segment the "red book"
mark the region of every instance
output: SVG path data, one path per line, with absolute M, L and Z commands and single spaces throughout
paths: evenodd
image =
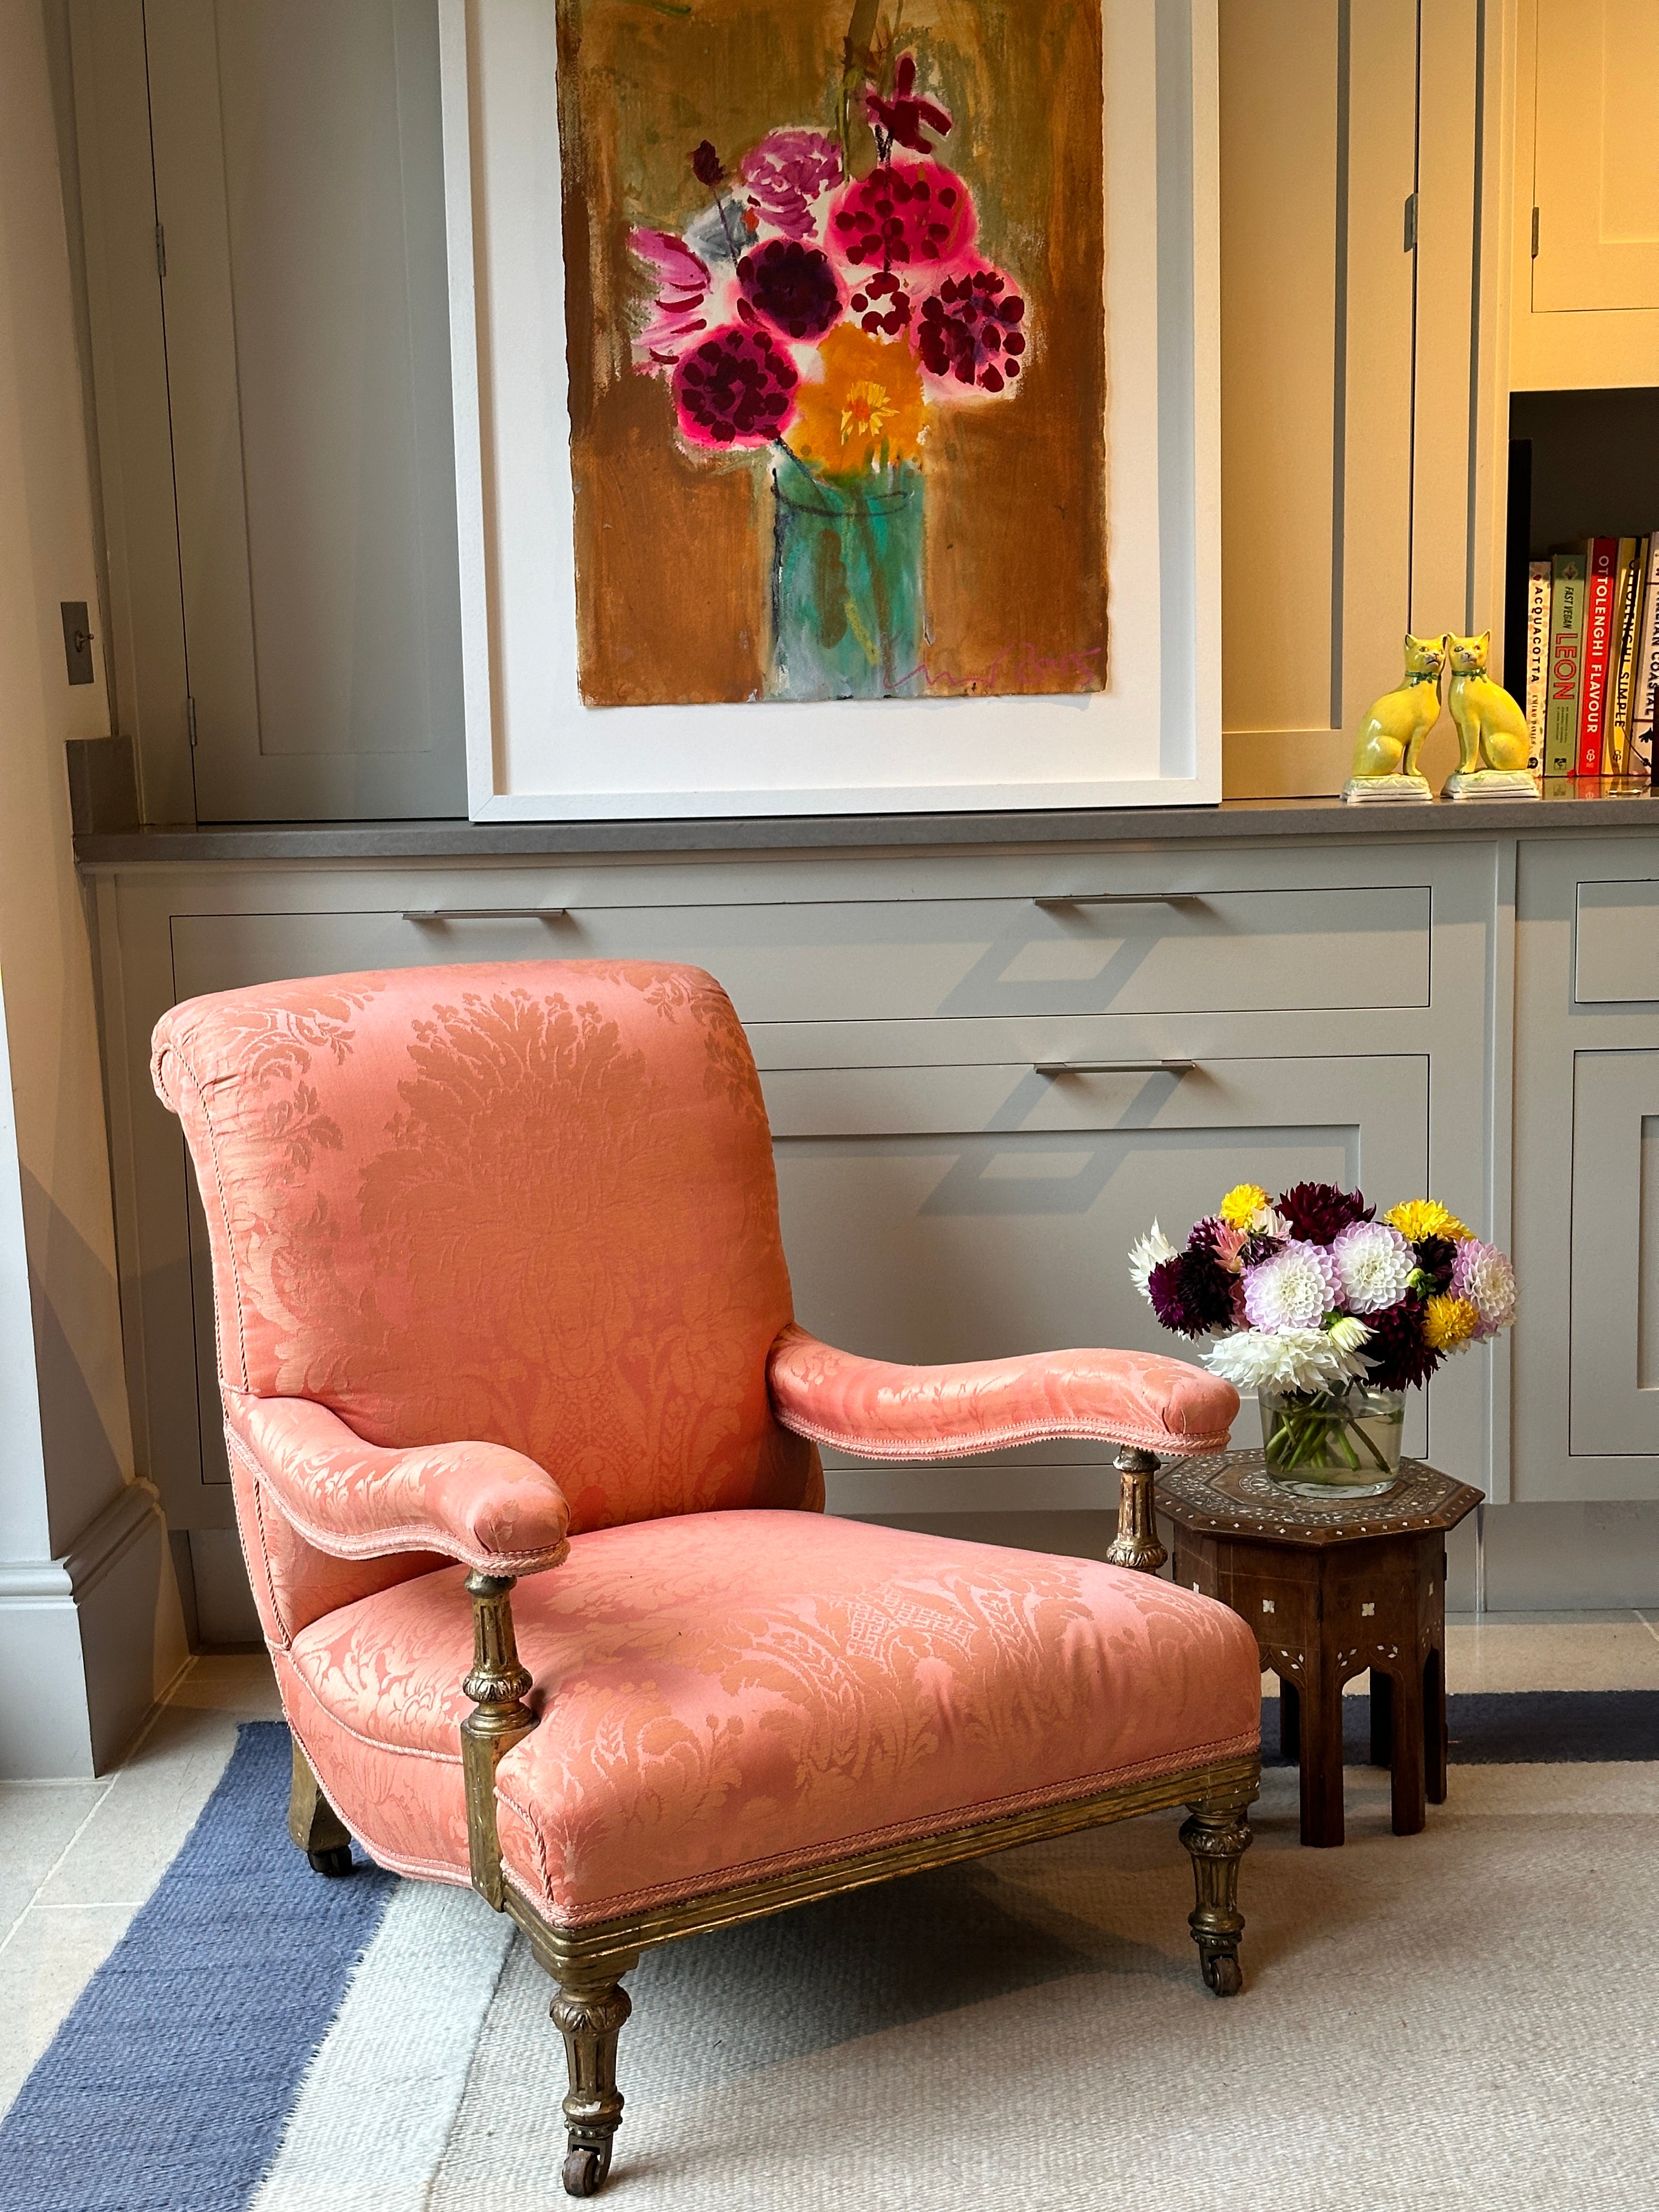
M 1583 685 L 1576 774 L 1583 777 L 1601 775 L 1609 696 L 1618 556 L 1618 538 L 1598 537 L 1589 541 L 1586 590 Z

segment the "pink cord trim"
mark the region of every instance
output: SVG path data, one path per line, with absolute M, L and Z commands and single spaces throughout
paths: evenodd
M 1133 1429 L 1124 1424 L 1107 1425 L 1085 1416 L 1041 1423 L 1014 1425 L 978 1432 L 973 1438 L 914 1442 L 890 1437 L 873 1441 L 805 1419 L 793 1413 L 774 1408 L 779 1425 L 810 1440 L 871 1461 L 900 1462 L 972 1457 L 997 1448 L 1051 1438 L 1085 1437 L 1100 1439 L 1170 1457 L 1197 1455 L 1224 1449 L 1231 1432 L 1227 1430 L 1200 1437 L 1174 1436 L 1163 1429 Z

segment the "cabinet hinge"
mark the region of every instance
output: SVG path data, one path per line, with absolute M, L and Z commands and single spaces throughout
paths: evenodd
M 1535 204 L 1531 210 L 1531 229 L 1530 247 L 1531 258 L 1534 259 L 1538 257 L 1540 239 L 1540 210 Z
M 193 696 L 187 696 L 187 719 L 189 743 L 192 750 L 198 746 L 197 714 Z
M 159 280 L 165 281 L 167 267 L 164 227 L 158 222 L 155 233 L 155 252 Z
M 1414 251 L 1418 243 L 1418 225 L 1419 196 L 1415 191 L 1405 200 L 1403 216 L 1403 250 L 1407 252 Z

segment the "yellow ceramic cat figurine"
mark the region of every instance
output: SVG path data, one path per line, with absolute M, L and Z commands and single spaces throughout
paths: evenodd
M 1448 781 L 1442 795 L 1448 799 L 1540 797 L 1538 784 L 1528 768 L 1528 732 L 1524 712 L 1512 696 L 1486 673 L 1491 632 L 1463 638 L 1448 634 L 1443 641 L 1452 672 L 1448 704 L 1460 738 L 1459 766 Z
M 1439 680 L 1444 660 L 1444 637 L 1421 638 L 1407 633 L 1405 639 L 1405 672 L 1400 687 L 1375 700 L 1357 732 L 1352 774 L 1342 794 L 1346 800 L 1431 800 L 1433 792 L 1416 767 L 1422 741 L 1438 719 L 1441 706 Z

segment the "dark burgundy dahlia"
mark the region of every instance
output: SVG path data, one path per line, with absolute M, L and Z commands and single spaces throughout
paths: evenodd
M 1440 1364 L 1441 1354 L 1425 1343 L 1423 1334 L 1424 1303 L 1415 1293 L 1408 1293 L 1398 1304 L 1381 1312 L 1364 1316 L 1372 1334 L 1363 1348 L 1363 1357 L 1370 1365 L 1370 1381 L 1375 1388 L 1401 1391 L 1426 1382 Z
M 1374 1213 L 1358 1190 L 1345 1193 L 1334 1185 L 1302 1182 L 1281 1194 L 1275 1202 L 1276 1209 L 1289 1222 L 1293 1238 L 1328 1247 L 1343 1229 L 1356 1222 L 1370 1219 Z
M 1419 1240 L 1412 1247 L 1418 1267 L 1435 1292 L 1445 1293 L 1450 1289 L 1457 1246 L 1449 1238 L 1430 1237 Z
M 995 393 L 1019 373 L 1027 341 L 1021 328 L 1025 303 L 1000 272 L 988 266 L 945 278 L 923 303 L 914 338 L 925 370 L 933 376 Z
M 1150 1300 L 1160 1324 L 1176 1333 L 1192 1337 L 1230 1328 L 1233 1320 L 1232 1279 L 1207 1250 L 1187 1249 L 1152 1269 L 1147 1285 Z
M 693 443 L 711 447 L 752 447 L 768 444 L 786 427 L 794 410 L 798 376 L 787 351 L 765 331 L 731 325 L 714 331 L 682 356 L 673 373 L 672 389 L 682 430 Z
M 787 337 L 799 341 L 819 338 L 842 316 L 841 290 L 828 257 L 818 249 L 789 239 L 774 238 L 746 252 L 738 262 L 737 272 L 744 304 Z

